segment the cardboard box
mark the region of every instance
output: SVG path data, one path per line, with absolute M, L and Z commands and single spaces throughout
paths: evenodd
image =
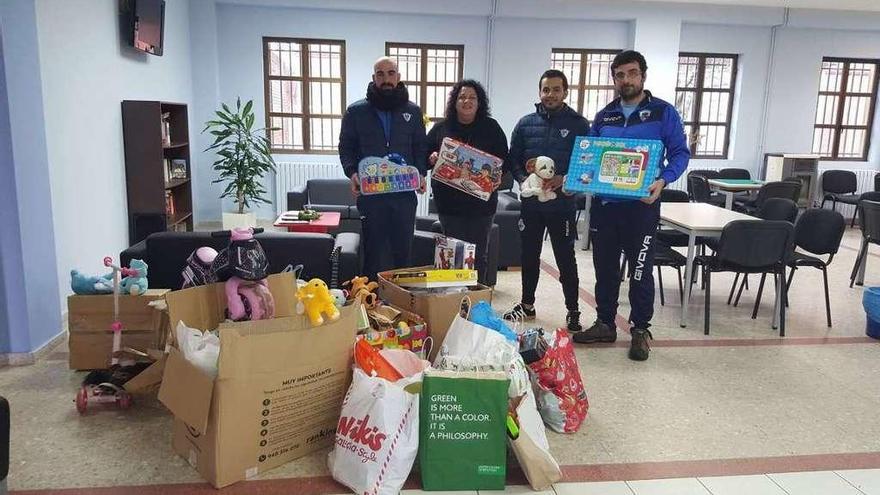
M 159 399 L 175 416 L 172 442 L 174 451 L 190 462 L 206 480 L 218 488 L 252 477 L 314 451 L 332 445 L 343 399 L 351 376 L 352 347 L 355 341 L 358 308 L 353 305 L 342 308 L 340 319 L 313 328 L 304 316 L 295 315 L 294 276 L 289 273 L 269 276 L 268 282 L 275 301 L 276 319 L 221 324 L 226 304 L 223 284 L 214 284 L 173 292 L 167 295 L 170 320 L 174 328 L 181 319 L 190 327 L 202 329 L 219 328 L 221 347 L 216 381 L 185 359 L 177 348 L 172 348 L 166 363 Z
M 93 369 L 104 369 L 110 366 L 113 336 L 110 327 L 114 320 L 113 307 L 113 295 L 70 295 L 68 299 L 69 353 L 69 368 L 78 370 Z M 170 290 L 164 289 L 150 289 L 143 295 L 119 295 L 119 318 L 123 325 L 122 346 L 142 350 L 159 348 L 168 329 L 167 314 L 149 305 L 150 302 L 163 299 Z
M 428 331 L 433 341 L 433 345 L 429 359 L 433 361 L 454 318 L 460 309 L 462 297 L 468 296 L 473 303 L 483 300 L 491 303 L 492 297 L 492 288 L 478 284 L 468 288 L 465 292 L 444 294 L 440 293 L 428 293 L 420 291 L 411 291 L 395 284 L 390 281 L 393 271 L 388 271 L 377 274 L 379 284 L 378 291 L 379 297 L 388 303 L 415 313 L 423 317 L 428 325 Z M 418 267 L 414 269 L 431 269 L 431 267 Z

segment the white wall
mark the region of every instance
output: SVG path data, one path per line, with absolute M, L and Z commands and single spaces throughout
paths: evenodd
M 699 24 L 683 24 L 681 34 L 680 52 L 704 52 L 738 54 L 738 71 L 736 84 L 730 147 L 728 160 L 692 160 L 691 167 L 722 167 L 745 168 L 757 173 L 763 158 L 759 156 L 760 136 L 760 125 L 764 102 L 770 46 L 770 27 L 738 26 L 734 27 Z
M 492 86 L 489 90 L 493 113 L 509 137 L 516 123 L 522 116 L 535 111 L 534 104 L 539 101 L 538 83 L 540 75 L 550 67 L 552 48 L 624 49 L 630 47 L 630 24 L 626 22 L 597 22 L 510 18 L 496 19 L 492 49 L 494 53 L 492 64 Z
M 128 246 L 128 230 L 121 106 L 123 100 L 156 100 L 191 103 L 192 93 L 189 27 L 189 2 L 185 0 L 167 0 L 164 53 L 161 57 L 135 52 L 123 45 L 118 28 L 118 0 L 39 0 L 37 11 L 48 155 L 49 159 L 57 257 L 58 289 L 63 298 L 69 293 L 69 269 L 76 268 L 88 272 L 100 273 L 105 271 L 101 263 L 103 257 L 109 255 L 115 257 Z
M 776 43 L 775 60 L 772 76 L 770 101 L 765 149 L 770 152 L 810 153 L 812 144 L 813 127 L 818 99 L 819 73 L 823 56 L 880 59 L 880 31 L 852 31 L 785 28 L 779 30 Z M 880 168 L 880 133 L 874 131 L 868 162 L 822 162 L 823 165 L 835 168 Z M 875 120 L 875 129 L 879 126 Z
M 372 73 L 372 63 L 385 54 L 385 41 L 460 44 L 464 44 L 464 76 L 484 80 L 486 31 L 485 18 L 438 15 L 406 15 L 292 8 L 268 8 L 221 4 L 217 6 L 218 58 L 221 102 L 234 102 L 237 97 L 254 100 L 257 122 L 265 122 L 262 41 L 263 36 L 346 39 L 346 96 L 349 103 L 365 97 L 366 89 Z M 204 194 L 197 199 L 205 216 L 219 217 L 221 205 L 216 195 Z M 338 157 L 329 155 L 279 155 L 275 159 L 281 161 L 299 161 L 338 162 Z M 274 218 L 275 210 L 271 205 L 263 205 L 256 211 L 260 218 Z M 274 188 L 273 179 L 268 176 L 264 182 L 271 200 Z M 202 173 L 214 175 L 204 168 L 212 161 L 203 158 Z M 224 206 L 227 211 L 232 209 L 232 203 L 227 201 Z M 201 131 L 201 122 L 194 125 Z

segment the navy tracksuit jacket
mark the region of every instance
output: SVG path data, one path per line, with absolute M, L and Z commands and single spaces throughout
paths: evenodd
M 593 198 L 590 219 L 590 229 L 593 247 L 593 257 L 596 274 L 596 297 L 598 318 L 614 328 L 618 302 L 620 279 L 619 264 L 621 250 L 626 254 L 631 276 L 629 294 L 631 309 L 629 320 L 636 328 L 648 329 L 653 313 L 654 287 L 653 277 L 654 241 L 659 221 L 660 201 L 648 205 L 640 201 L 611 199 L 598 196 Z M 624 118 L 619 97 L 597 113 L 589 135 L 605 137 L 662 140 L 665 148 L 665 164 L 658 178 L 669 184 L 678 179 L 686 170 L 690 155 L 680 116 L 673 106 L 645 91 L 646 97 L 628 118 Z

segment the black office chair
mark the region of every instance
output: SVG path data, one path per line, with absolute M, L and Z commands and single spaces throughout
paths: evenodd
M 703 174 L 693 172 L 688 174 L 687 180 L 688 193 L 692 201 L 700 203 L 706 203 L 721 207 L 725 206 L 725 198 L 718 195 L 713 195 L 707 179 Z
M 682 232 L 677 231 L 673 229 L 659 229 L 657 235 L 657 240 L 671 247 L 688 247 L 688 235 Z M 669 189 L 662 189 L 660 197 L 661 203 L 685 203 L 689 202 L 689 197 L 687 192 L 679 190 Z M 702 242 L 702 239 L 697 239 L 698 244 Z
M 874 177 L 874 191 L 880 191 L 880 173 L 876 173 Z
M 686 266 L 686 257 L 669 246 L 662 242 L 658 240 L 655 244 L 655 254 L 654 263 L 657 270 L 657 274 L 661 306 L 665 305 L 665 299 L 661 267 L 671 267 L 676 269 L 680 298 L 680 302 L 683 301 L 683 286 L 681 269 Z
M 832 200 L 832 210 L 836 210 L 836 204 L 839 202 L 844 204 L 857 205 L 859 201 L 859 196 L 856 192 L 858 188 L 857 177 L 854 172 L 846 170 L 829 170 L 822 173 L 821 180 L 823 195 L 823 199 L 820 207 L 824 208 L 826 201 Z
M 870 201 L 865 200 L 860 202 L 860 206 L 862 217 L 862 243 L 853 267 L 851 274 L 849 287 L 851 288 L 858 278 L 862 263 L 867 263 L 869 244 L 880 244 L 880 202 Z M 861 280 L 857 285 L 862 285 Z
M 762 220 L 779 221 L 785 221 L 794 224 L 799 210 L 796 203 L 790 199 L 782 198 L 769 198 L 763 204 L 760 209 L 756 213 L 756 217 Z M 747 284 L 747 275 L 744 275 L 733 305 L 737 307 L 741 297 L 743 290 Z M 728 304 L 730 304 L 735 288 L 741 274 L 737 273 L 733 282 L 728 299 Z M 712 243 L 707 242 L 707 246 L 717 252 L 718 239 L 711 239 Z M 758 297 L 756 300 L 756 309 L 760 303 L 760 296 L 765 277 L 763 275 L 759 288 Z M 756 317 L 753 311 L 753 319 Z
M 801 267 L 813 267 L 821 270 L 823 274 L 827 325 L 832 327 L 827 269 L 839 248 L 846 225 L 843 217 L 839 212 L 821 209 L 810 209 L 805 211 L 795 225 L 794 236 L 794 245 L 811 255 L 795 251 L 787 263 L 791 269 L 787 283 L 787 288 L 791 287 L 795 271 Z M 754 319 L 760 302 L 761 294 L 760 288 L 752 318 Z M 816 256 L 829 255 L 827 262 Z
M 779 303 L 785 300 L 785 267 L 791 253 L 795 228 L 791 223 L 783 221 L 745 220 L 736 220 L 727 224 L 722 232 L 717 252 L 710 256 L 700 256 L 695 260 L 701 265 L 705 284 L 705 305 L 704 334 L 709 335 L 710 314 L 711 272 L 765 273 L 773 273 L 778 281 L 777 307 L 780 318 L 779 324 L 780 336 L 785 336 L 785 305 Z
M 851 228 L 855 226 L 856 220 L 860 217 L 861 211 L 860 205 L 864 201 L 869 201 L 880 202 L 880 192 L 876 191 L 869 191 L 859 195 L 859 200 L 855 208 L 851 222 L 850 226 Z M 861 226 L 861 220 L 859 220 L 860 224 Z
M 771 198 L 785 198 L 797 202 L 799 198 L 802 183 L 799 181 L 786 181 L 769 182 L 762 185 L 754 199 L 735 204 L 734 209 L 743 213 L 753 215 L 760 209 L 764 202 Z
M 8 474 L 10 457 L 9 453 L 10 449 L 10 410 L 8 402 L 4 397 L 0 396 L 0 489 L 5 488 L 5 484 Z
M 749 170 L 740 168 L 723 168 L 718 173 L 718 178 L 724 179 L 743 180 L 751 180 L 751 175 Z

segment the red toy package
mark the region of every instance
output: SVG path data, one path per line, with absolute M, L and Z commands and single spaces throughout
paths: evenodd
M 531 371 L 531 377 L 539 411 L 544 422 L 555 431 L 561 433 L 575 433 L 586 417 L 589 406 L 586 392 L 584 388 L 571 339 L 566 330 L 559 328 L 555 332 L 542 359 L 528 365 Z

